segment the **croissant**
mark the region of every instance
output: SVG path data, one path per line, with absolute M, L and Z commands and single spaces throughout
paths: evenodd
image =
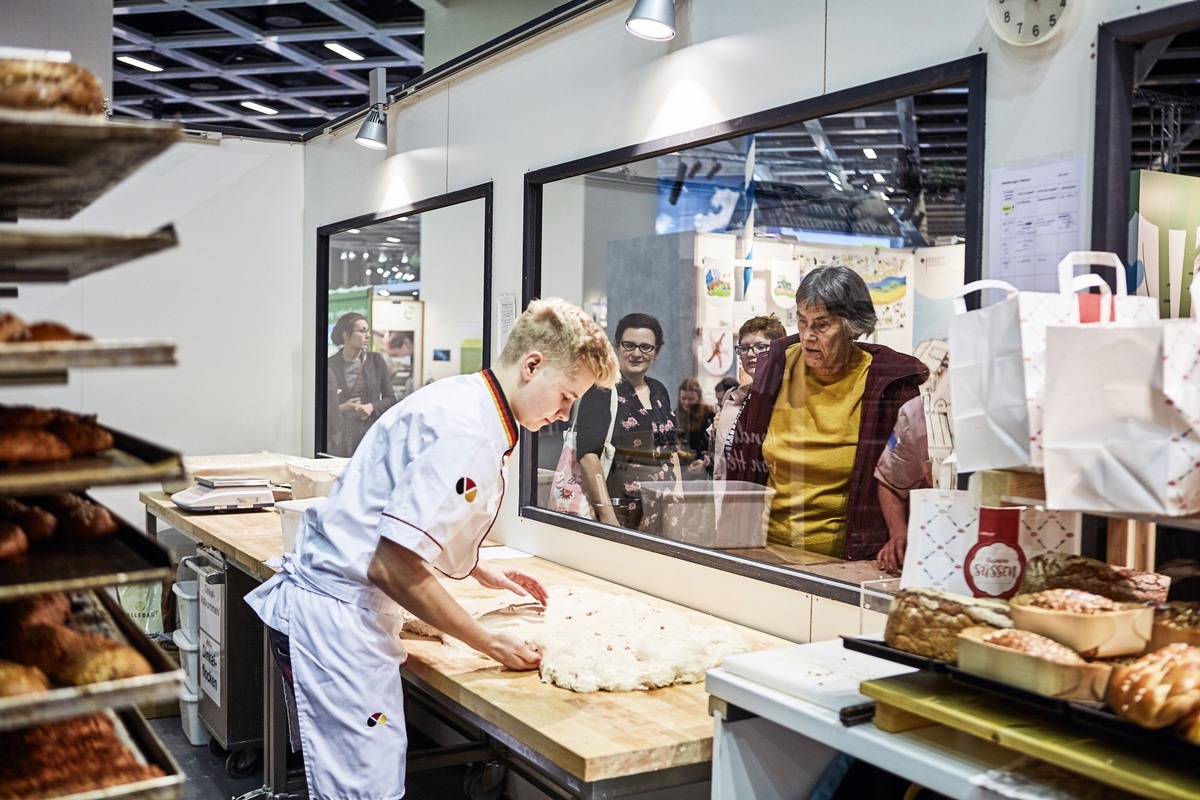
M 1200 741 L 1200 661 L 1200 648 L 1181 643 L 1175 643 L 1143 656 L 1135 662 L 1114 670 L 1108 688 L 1108 702 L 1117 715 L 1148 728 L 1156 729 L 1177 726 L 1179 732 L 1193 741 Z

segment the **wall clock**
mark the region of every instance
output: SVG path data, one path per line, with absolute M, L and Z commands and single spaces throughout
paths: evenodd
M 1068 9 L 1068 0 L 986 0 L 989 23 L 1002 40 L 1015 45 L 1030 45 L 1039 44 L 1050 39 L 1062 29 L 1063 19 Z

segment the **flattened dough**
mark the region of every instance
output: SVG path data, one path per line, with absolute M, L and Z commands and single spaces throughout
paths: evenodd
M 503 598 L 484 601 L 466 608 L 489 629 L 505 629 L 530 642 L 542 652 L 541 681 L 577 692 L 646 690 L 681 683 L 694 683 L 703 679 L 707 669 L 718 666 L 726 655 L 751 649 L 748 643 L 729 625 L 700 626 L 681 614 L 658 608 L 628 597 L 580 587 L 549 586 L 549 602 L 544 612 L 534 603 L 505 603 Z M 469 650 L 466 645 L 417 620 L 405 624 L 405 630 L 442 639 L 447 646 Z

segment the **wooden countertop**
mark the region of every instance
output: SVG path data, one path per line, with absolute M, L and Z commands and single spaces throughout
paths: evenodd
M 408 638 L 404 643 L 409 655 L 403 668 L 431 688 L 514 737 L 567 772 L 586 782 L 624 777 L 666 768 L 709 762 L 712 757 L 713 722 L 708 712 L 708 697 L 703 682 L 641 692 L 574 693 L 541 682 L 537 672 L 511 672 L 482 656 L 473 656 L 428 639 Z M 150 512 L 188 535 L 214 547 L 263 579 L 275 572 L 260 562 L 282 552 L 282 538 L 276 513 L 265 511 L 213 515 L 182 512 L 160 491 L 140 495 Z M 719 624 L 721 620 L 535 557 L 512 560 L 545 584 L 587 587 L 637 599 L 657 607 L 673 610 L 701 624 Z M 443 585 L 460 601 L 493 597 L 497 592 L 480 587 L 474 580 L 442 580 Z M 744 627 L 733 625 L 757 649 L 787 646 L 793 643 Z

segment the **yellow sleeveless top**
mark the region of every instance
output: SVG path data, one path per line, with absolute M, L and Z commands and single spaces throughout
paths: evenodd
M 801 343 L 788 348 L 783 379 L 761 451 L 769 473 L 768 485 L 775 489 L 769 524 L 769 542 L 800 547 L 817 554 L 844 557 L 849 483 L 856 453 L 862 400 L 872 355 L 855 346 L 845 367 L 835 376 L 821 376 L 806 367 Z

